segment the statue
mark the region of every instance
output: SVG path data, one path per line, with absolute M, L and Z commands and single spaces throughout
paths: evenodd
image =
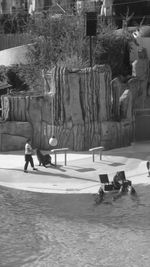
M 149 62 L 146 49 L 144 48 L 143 48 L 138 51 L 138 59 L 133 62 L 132 65 L 132 76 L 137 77 L 139 79 L 140 83 L 140 87 L 142 98 L 142 106 L 144 109 L 144 104 L 147 94 L 147 90 L 149 74 Z
M 137 107 L 137 100 L 139 96 L 140 92 L 140 82 L 138 78 L 136 77 L 124 77 L 120 76 L 115 78 L 111 81 L 111 83 L 112 103 L 112 110 L 113 118 L 118 121 L 125 118 L 125 117 L 129 119 L 130 118 L 132 117 L 132 110 Z
M 126 89 L 123 93 L 119 99 L 120 109 L 120 113 L 121 119 L 129 119 L 129 121 L 132 117 L 132 107 L 133 109 L 132 100 L 132 91 L 131 93 L 130 89 Z

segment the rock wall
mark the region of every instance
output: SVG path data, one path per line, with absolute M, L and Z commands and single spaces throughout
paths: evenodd
M 127 118 L 132 121 L 133 117 L 133 112 L 136 108 L 140 108 L 139 103 L 138 105 L 139 102 L 142 103 L 141 98 L 141 85 L 139 79 L 136 77 L 129 77 L 131 78 L 124 80 L 126 81 L 122 81 L 121 77 L 116 77 L 111 81 L 111 85 L 112 91 L 111 89 L 112 95 L 112 116 L 113 120 L 120 121 L 123 119 L 127 119 Z
M 128 145 L 132 140 L 132 118 L 126 118 L 121 122 L 112 121 L 112 103 L 111 99 L 112 95 L 110 82 L 111 80 L 111 72 L 110 67 L 106 65 L 94 66 L 92 69 L 88 68 L 81 70 L 69 70 L 65 68 L 55 68 L 50 72 L 46 73 L 45 78 L 45 86 L 42 95 L 16 95 L 6 95 L 2 97 L 2 118 L 7 122 L 11 121 L 22 122 L 29 122 L 33 130 L 32 133 L 34 147 L 38 147 L 44 149 L 52 149 L 49 145 L 49 138 L 54 134 L 58 140 L 58 144 L 57 147 L 68 147 L 72 150 L 80 151 L 87 150 L 92 147 L 103 145 L 107 149 L 124 145 Z
M 28 122 L 1 122 L 0 125 L 0 151 L 8 151 L 19 150 L 23 149 L 27 138 L 32 138 L 32 127 L 30 123 Z

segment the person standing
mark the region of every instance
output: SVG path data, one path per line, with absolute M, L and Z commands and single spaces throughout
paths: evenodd
M 28 165 L 30 161 L 30 164 L 33 169 L 34 170 L 38 170 L 34 167 L 33 156 L 32 158 L 33 150 L 31 144 L 31 139 L 29 139 L 26 141 L 25 148 L 25 159 L 24 172 L 27 173 L 29 172 L 27 171 Z

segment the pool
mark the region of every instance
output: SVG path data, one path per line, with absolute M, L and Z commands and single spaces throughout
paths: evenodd
M 54 267 L 60 266 L 67 267 L 89 267 L 93 266 L 104 267 L 125 267 L 140 266 L 149 267 L 150 257 L 150 186 L 140 185 L 136 185 L 136 190 L 138 194 L 138 198 L 133 198 L 125 196 L 115 202 L 110 199 L 105 199 L 104 203 L 98 206 L 94 206 L 94 196 L 90 194 L 49 194 L 30 192 L 8 188 L 0 187 L 0 267 Z

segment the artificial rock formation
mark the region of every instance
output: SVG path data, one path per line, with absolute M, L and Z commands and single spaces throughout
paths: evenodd
M 25 143 L 27 139 L 28 138 L 32 138 L 32 128 L 30 123 L 28 122 L 22 122 L 9 121 L 5 122 L 1 122 L 0 125 L 0 151 L 20 150 L 24 148 Z
M 3 119 L 9 123 L 10 121 L 27 122 L 31 124 L 34 147 L 39 147 L 43 149 L 52 149 L 49 145 L 49 138 L 54 134 L 58 140 L 57 148 L 66 147 L 76 151 L 87 150 L 92 147 L 104 145 L 106 149 L 129 144 L 132 139 L 132 118 L 124 118 L 124 122 L 119 122 L 113 121 L 112 112 L 112 95 L 110 81 L 111 83 L 111 70 L 109 66 L 105 65 L 97 66 L 97 65 L 92 68 L 88 68 L 79 70 L 70 70 L 66 68 L 60 68 L 56 67 L 44 75 L 45 79 L 45 86 L 42 94 L 26 95 L 6 95 L 2 97 L 2 113 Z
M 138 98 L 140 97 L 141 93 L 141 85 L 140 80 L 136 77 L 131 77 L 128 79 L 121 79 L 121 77 L 116 77 L 111 81 L 112 93 L 112 115 L 113 119 L 117 121 L 121 121 L 123 119 L 127 118 L 130 120 L 132 120 L 133 114 L 133 110 L 136 108 L 138 108 Z
M 138 59 L 135 60 L 132 64 L 132 75 L 138 78 L 140 82 L 140 86 L 142 97 L 142 108 L 144 108 L 144 102 L 147 95 L 147 90 L 149 75 L 149 61 L 146 50 L 144 47 L 143 49 L 139 50 L 138 53 Z

